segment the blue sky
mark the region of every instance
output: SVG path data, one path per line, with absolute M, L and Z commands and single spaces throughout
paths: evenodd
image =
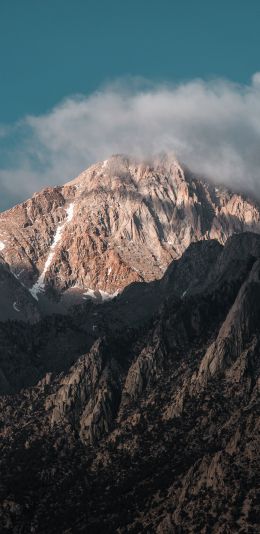
M 11 0 L 1 0 L 0 8 L 0 210 L 7 208 L 45 186 L 62 183 L 72 178 L 89 165 L 116 152 L 126 152 L 144 158 L 159 150 L 172 151 L 195 171 L 232 186 L 260 192 L 260 73 L 260 0 L 254 0 L 188 0 Z
M 106 81 L 127 75 L 144 77 L 154 81 L 175 81 L 221 76 L 240 83 L 247 83 L 254 72 L 260 69 L 259 61 L 260 39 L 260 0 L 220 0 L 218 2 L 207 0 L 20 0 L 2 0 L 0 8 L 0 73 L 1 77 L 0 122 L 12 122 L 29 113 L 34 114 L 44 113 L 66 96 L 77 93 L 90 93 Z

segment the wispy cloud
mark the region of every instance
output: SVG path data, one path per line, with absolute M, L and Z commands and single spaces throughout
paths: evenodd
M 242 86 L 221 80 L 209 81 L 195 80 L 179 85 L 162 84 L 158 85 L 147 84 L 145 88 L 139 83 L 118 83 L 106 87 L 87 97 L 79 96 L 68 98 L 46 115 L 26 117 L 10 130 L 0 125 L 1 141 L 9 139 L 4 151 L 5 163 L 0 170 L 0 185 L 11 202 L 28 195 L 44 186 L 62 183 L 72 178 L 89 165 L 114 153 L 124 153 L 144 158 L 160 151 L 171 151 L 194 171 L 231 186 L 256 193 L 260 198 L 260 73 L 255 73 L 249 86 Z

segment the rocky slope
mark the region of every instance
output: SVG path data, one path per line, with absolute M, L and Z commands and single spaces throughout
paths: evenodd
M 0 293 L 1 297 L 0 316 L 0 321 L 15 320 L 19 320 L 32 323 L 40 319 L 40 315 L 37 304 L 27 288 L 19 281 L 15 274 L 14 275 L 0 253 Z
M 19 323 L 1 323 L 1 350 L 9 359 L 4 371 L 5 387 L 14 394 L 1 396 L 1 451 L 0 468 L 1 532 L 70 533 L 84 532 L 153 533 L 258 533 L 260 521 L 259 484 L 260 436 L 259 418 L 260 366 L 260 236 L 251 232 L 230 237 L 224 247 L 216 240 L 202 241 L 190 245 L 180 259 L 172 261 L 161 280 L 131 284 L 114 299 L 97 306 L 89 300 L 74 309 L 72 315 L 46 318 L 31 327 L 23 325 L 24 352 Z M 22 356 L 28 371 L 19 383 L 19 360 Z
M 124 156 L 115 156 L 106 161 L 92 166 L 71 182 L 62 187 L 48 188 L 36 194 L 29 200 L 0 215 L 0 240 L 1 254 L 13 273 L 31 293 L 43 312 L 62 311 L 69 305 L 91 298 L 98 302 L 115 294 L 134 281 L 151 281 L 161 277 L 172 260 L 181 256 L 191 242 L 203 239 L 217 239 L 222 245 L 231 234 L 249 230 L 260 232 L 260 215 L 259 206 L 241 195 L 233 193 L 222 187 L 214 187 L 182 168 L 174 158 L 163 156 L 148 163 L 139 163 Z M 51 309 L 49 303 L 50 298 L 52 302 Z M 58 304 L 53 307 L 54 300 Z

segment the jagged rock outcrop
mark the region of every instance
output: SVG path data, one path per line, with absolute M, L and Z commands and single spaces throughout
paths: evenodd
M 216 187 L 193 175 L 170 156 L 159 157 L 150 162 L 139 162 L 123 156 L 113 156 L 109 160 L 92 166 L 71 182 L 62 187 L 48 188 L 36 194 L 29 200 L 0 215 L 0 233 L 1 253 L 13 272 L 40 302 L 43 312 L 62 311 L 71 304 L 90 298 L 101 300 L 115 294 L 134 281 L 150 281 L 161 277 L 173 259 L 180 257 L 191 243 L 204 239 L 215 239 L 223 244 L 232 233 L 248 231 L 260 232 L 260 207 L 254 202 L 221 186 Z M 57 303 L 51 307 L 42 298 L 44 294 Z M 63 296 L 59 306 L 57 302 Z
M 95 441 L 110 429 L 111 423 L 116 413 L 118 407 L 120 384 L 120 370 L 118 364 L 112 357 L 107 361 L 106 354 L 103 345 L 105 343 L 98 339 L 94 344 L 89 354 L 80 358 L 70 371 L 69 375 L 64 378 L 56 394 L 46 400 L 46 408 L 51 410 L 51 422 L 53 426 L 63 420 L 68 420 L 77 427 L 83 440 L 91 443 Z
M 260 518 L 259 496 L 260 464 L 259 423 L 260 361 L 259 357 L 260 335 L 260 236 L 251 232 L 230 237 L 224 247 L 214 240 L 191 244 L 182 257 L 172 263 L 161 280 L 131 284 L 114 299 L 97 306 L 90 301 L 75 309 L 70 317 L 45 318 L 29 330 L 23 329 L 27 344 L 31 343 L 30 356 L 37 346 L 38 361 L 32 360 L 36 370 L 35 380 L 16 388 L 15 394 L 0 396 L 0 458 L 0 524 L 3 532 L 34 532 L 45 534 L 72 532 L 110 533 L 169 532 L 184 533 L 202 532 L 240 534 L 257 532 Z M 6 325 L 3 341 L 8 348 L 11 366 L 14 355 L 19 359 L 19 350 L 16 345 L 15 329 L 22 327 L 16 322 L 8 338 Z M 41 343 L 35 345 L 34 329 Z
M 196 382 L 201 385 L 206 385 L 209 379 L 219 373 L 223 373 L 235 363 L 237 380 L 240 381 L 241 378 L 252 365 L 254 358 L 252 356 L 258 349 L 257 335 L 258 329 L 258 322 L 260 315 L 260 259 L 256 260 L 248 277 L 242 286 L 230 311 L 220 330 L 217 338 L 208 349 L 201 363 L 198 374 L 195 378 Z

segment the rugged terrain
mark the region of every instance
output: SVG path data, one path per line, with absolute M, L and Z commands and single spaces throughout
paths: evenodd
M 150 281 L 161 278 L 171 261 L 181 256 L 191 242 L 208 239 L 217 239 L 222 245 L 232 233 L 247 231 L 260 232 L 260 210 L 256 203 L 240 194 L 232 192 L 221 186 L 217 187 L 194 175 L 170 156 L 161 156 L 150 162 L 139 162 L 123 156 L 114 156 L 108 160 L 92 166 L 71 182 L 63 186 L 45 189 L 25 202 L 0 215 L 0 254 L 12 273 L 34 299 L 37 313 L 46 314 L 56 311 L 62 313 L 69 307 L 86 299 L 100 301 L 113 296 L 134 281 Z M 17 319 L 33 315 L 24 309 L 25 300 L 19 297 L 12 302 Z
M 1 447 L 0 466 L 1 532 L 26 533 L 126 532 L 133 533 L 254 533 L 259 531 L 260 519 L 259 487 L 260 483 L 259 399 L 260 381 L 260 236 L 248 232 L 229 237 L 224 247 L 218 240 L 204 240 L 190 245 L 181 257 L 171 262 L 161 279 L 130 284 L 112 300 L 97 304 L 92 299 L 74 308 L 68 316 L 55 315 L 44 318 L 34 324 L 7 321 L 0 323 L 1 347 Z

